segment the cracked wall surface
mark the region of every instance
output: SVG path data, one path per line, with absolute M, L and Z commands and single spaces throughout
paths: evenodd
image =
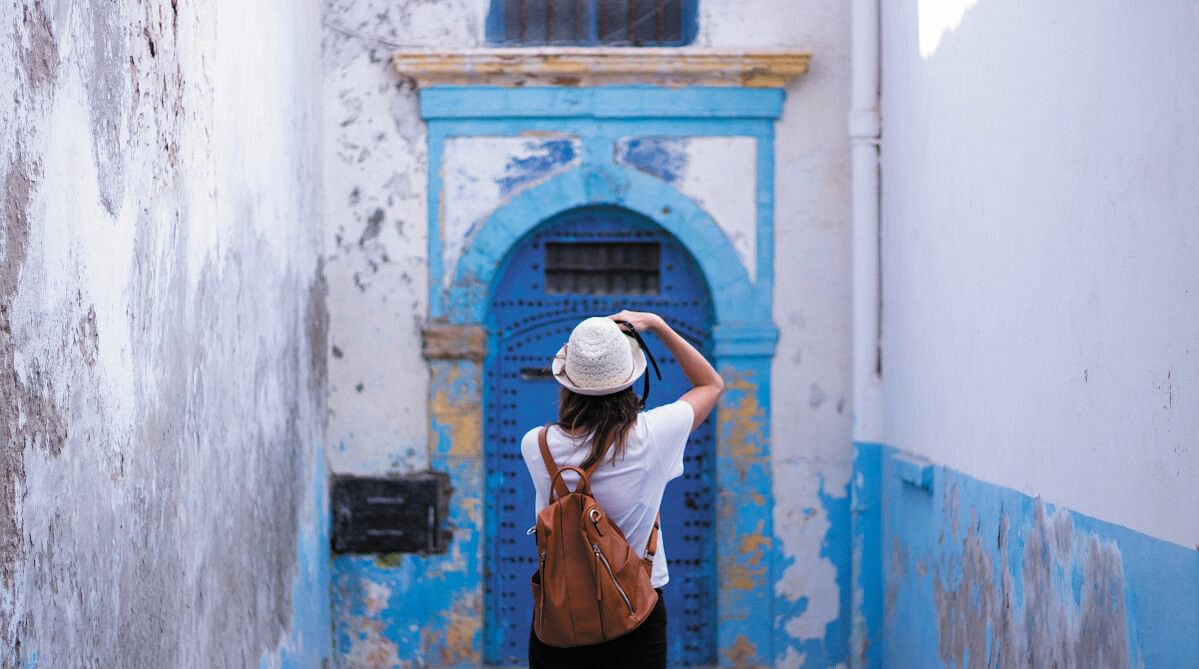
M 4 184 L 0 223 L 0 650 L 1 666 L 233 666 L 282 664 L 327 655 L 322 530 L 326 288 L 320 265 L 319 79 L 319 10 L 314 2 L 273 9 L 234 2 L 51 2 L 6 0 L 0 7 L 0 39 L 9 64 L 0 74 L 0 179 Z

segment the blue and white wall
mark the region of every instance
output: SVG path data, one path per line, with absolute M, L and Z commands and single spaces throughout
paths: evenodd
M 1199 4 L 1169 1 L 1145 4 L 962 1 L 882 3 L 883 367 L 886 446 L 859 444 L 859 467 L 881 514 L 879 543 L 870 547 L 884 588 L 864 596 L 868 617 L 882 622 L 870 658 L 889 666 L 1112 666 L 1189 667 L 1199 665 L 1199 124 Z
M 799 5 L 760 0 L 739 3 L 701 2 L 696 46 L 812 49 L 812 69 L 787 90 L 774 144 L 773 258 L 779 275 L 771 306 L 780 336 L 766 387 L 773 389 L 768 424 L 771 472 L 763 503 L 772 503 L 773 616 L 754 621 L 768 641 L 751 649 L 732 639 L 720 658 L 729 665 L 764 659 L 779 666 L 834 666 L 848 654 L 850 613 L 849 484 L 853 464 L 849 424 L 849 214 L 848 147 L 845 130 L 848 96 L 848 8 L 830 0 Z M 440 466 L 428 416 L 439 413 L 428 361 L 421 356 L 419 329 L 430 316 L 427 131 L 418 108 L 417 90 L 390 71 L 386 58 L 398 47 L 461 48 L 483 46 L 487 0 L 436 3 L 362 0 L 325 3 L 326 241 L 331 313 L 329 455 L 334 471 L 373 474 L 410 472 Z M 333 563 L 338 651 L 346 664 L 376 666 L 438 661 L 445 647 L 453 661 L 468 661 L 479 644 L 480 622 L 471 604 L 428 625 L 394 621 L 414 580 L 427 576 L 412 558 L 369 560 L 342 557 Z M 445 262 L 454 262 L 472 227 L 506 198 L 547 174 L 509 174 L 511 164 L 546 164 L 548 171 L 571 169 L 584 153 L 568 137 L 551 146 L 525 140 L 476 138 L 449 141 L 437 175 L 454 196 L 443 204 Z M 667 175 L 672 186 L 702 205 L 724 232 L 749 273 L 758 270 L 752 140 L 715 137 L 685 141 L 667 151 L 687 164 Z M 545 161 L 512 161 L 544 154 Z
M 845 130 L 849 94 L 849 8 L 842 3 L 714 2 L 700 2 L 698 46 L 812 49 L 812 69 L 790 88 L 775 130 L 773 318 L 781 333 L 770 373 L 769 434 L 775 582 L 769 656 L 777 666 L 905 666 L 1038 664 L 1188 666 L 1197 663 L 1199 498 L 1198 308 L 1199 130 L 1187 122 L 1199 108 L 1196 7 L 1180 0 L 1138 9 L 1070 3 L 1053 8 L 995 0 L 882 3 L 882 367 L 884 415 L 875 438 L 854 444 L 850 436 L 849 146 Z M 335 472 L 402 473 L 440 467 L 446 430 L 429 430 L 431 414 L 455 420 L 479 390 L 468 383 L 448 384 L 444 403 L 420 347 L 420 329 L 431 315 L 429 220 L 439 220 L 441 263 L 456 263 L 474 226 L 507 197 L 557 170 L 570 171 L 587 152 L 572 138 L 450 140 L 435 175 L 456 196 L 430 217 L 428 136 L 413 85 L 394 76 L 387 57 L 400 47 L 457 48 L 483 46 L 487 1 L 343 0 L 324 4 L 325 225 L 331 313 L 329 457 Z M 417 558 L 336 558 L 333 577 L 337 650 L 344 664 L 369 667 L 471 660 L 479 645 L 478 603 L 468 601 L 427 623 L 395 617 L 396 607 L 423 605 L 412 587 L 431 573 Z M 736 139 L 711 138 L 677 147 L 688 167 L 665 178 L 711 213 L 750 272 L 756 261 L 739 173 L 712 168 L 713 151 L 730 164 L 742 159 Z M 543 166 L 538 175 L 511 172 L 511 165 Z M 721 659 L 735 665 L 742 656 L 731 646 Z M 471 551 L 456 568 L 478 569 Z

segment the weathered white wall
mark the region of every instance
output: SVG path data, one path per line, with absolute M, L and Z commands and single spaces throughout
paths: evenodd
M 0 178 L 4 181 L 0 226 L 0 666 L 246 666 L 295 660 L 312 667 L 328 650 L 328 599 L 321 534 L 324 502 L 322 437 L 325 375 L 324 284 L 319 265 L 320 227 L 318 5 L 308 1 L 271 7 L 233 0 L 81 3 L 7 0 L 0 7 L 4 67 L 0 72 Z
M 848 625 L 847 594 L 838 585 L 837 576 L 849 581 L 848 517 L 836 510 L 845 508 L 853 457 L 850 430 L 850 243 L 849 146 L 847 128 L 849 93 L 849 3 L 830 1 L 796 3 L 759 0 L 732 2 L 702 1 L 697 45 L 719 47 L 800 48 L 813 50 L 810 71 L 789 87 L 783 114 L 776 126 L 775 213 L 775 320 L 781 331 L 773 368 L 771 443 L 774 476 L 775 528 L 784 562 L 775 591 L 789 601 L 804 604 L 798 616 L 783 612 L 778 623 L 795 641 L 821 644 L 834 620 Z M 780 666 L 803 666 L 804 659 L 798 651 L 787 648 Z
M 468 47 L 482 44 L 487 3 L 479 0 L 454 0 L 434 3 L 399 0 L 325 0 L 323 12 L 324 112 L 328 130 L 324 136 L 326 271 L 329 282 L 330 327 L 329 400 L 330 416 L 326 435 L 332 469 L 348 473 L 410 472 L 428 467 L 428 367 L 420 352 L 420 327 L 427 316 L 427 142 L 414 87 L 400 80 L 389 63 L 390 53 L 399 47 Z
M 1199 123 L 1199 4 L 1184 0 L 1165 0 L 1129 8 L 1125 3 L 964 1 L 883 3 L 883 234 L 884 368 L 887 442 L 975 476 L 1186 546 L 1199 542 Z
M 619 139 L 616 144 L 616 162 L 646 172 L 665 180 L 707 212 L 724 234 L 751 281 L 758 280 L 757 197 L 757 139 L 745 136 L 710 136 L 676 137 L 632 136 Z

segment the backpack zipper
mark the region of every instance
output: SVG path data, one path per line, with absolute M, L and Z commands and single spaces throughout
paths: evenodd
M 593 550 L 599 561 L 601 561 L 605 568 L 614 586 L 628 608 L 631 614 L 635 613 L 634 609 L 627 595 L 624 590 L 618 582 L 608 561 L 602 552 L 598 544 L 593 541 Z
M 541 581 L 542 589 L 540 600 L 538 607 L 538 629 L 539 631 L 543 630 L 544 602 L 545 579 L 544 569 L 546 558 L 546 552 L 542 550 L 539 560 L 539 577 Z

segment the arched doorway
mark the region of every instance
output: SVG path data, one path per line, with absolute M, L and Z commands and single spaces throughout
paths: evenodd
M 520 454 L 519 439 L 531 427 L 554 419 L 557 386 L 545 370 L 548 360 L 569 335 L 571 327 L 584 316 L 607 314 L 625 308 L 658 312 L 703 351 L 712 344 L 713 307 L 708 287 L 693 258 L 677 239 L 645 217 L 615 206 L 575 208 L 544 222 L 519 241 L 496 276 L 486 323 L 491 342 L 485 368 L 485 621 L 484 658 L 488 665 L 523 665 L 532 612 L 528 578 L 536 566 L 534 549 L 526 531 L 533 521 L 533 489 Z M 663 534 L 672 580 L 666 589 L 671 661 L 677 666 L 715 664 L 716 565 L 715 468 L 714 433 L 711 419 L 692 436 L 686 453 L 684 476 L 668 485 L 663 504 Z M 686 389 L 685 376 L 659 343 L 651 337 L 648 341 L 662 368 L 663 382 L 654 382 L 650 405 L 672 401 Z

